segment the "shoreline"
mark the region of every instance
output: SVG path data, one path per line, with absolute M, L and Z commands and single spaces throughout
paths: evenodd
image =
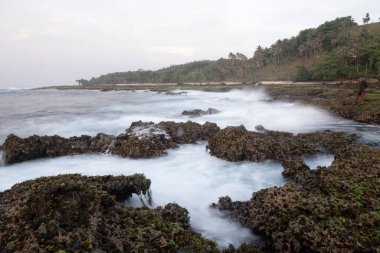
M 173 90 L 199 90 L 213 92 L 227 92 L 234 89 L 263 89 L 271 96 L 273 100 L 285 100 L 296 101 L 315 106 L 325 109 L 338 116 L 348 119 L 364 123 L 373 124 L 380 124 L 380 84 L 376 79 L 372 79 L 369 83 L 369 87 L 363 102 L 359 104 L 356 103 L 357 85 L 357 81 L 312 82 L 297 82 L 293 83 L 289 81 L 266 81 L 248 84 L 232 82 L 226 83 L 204 83 L 196 84 L 192 83 L 184 84 L 175 84 L 171 83 L 163 84 L 133 84 L 94 86 L 52 86 L 37 89 L 75 90 L 98 90 L 103 92 L 112 91 L 121 91 L 146 90 L 160 92 L 166 92 L 171 95 Z

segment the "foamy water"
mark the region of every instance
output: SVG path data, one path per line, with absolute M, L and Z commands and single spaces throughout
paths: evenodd
M 183 145 L 178 149 L 170 151 L 167 157 L 146 160 L 138 159 L 126 159 L 108 155 L 87 155 L 49 159 L 42 159 L 4 167 L 0 169 L 0 190 L 8 189 L 14 184 L 25 180 L 42 176 L 48 176 L 71 173 L 79 173 L 87 175 L 130 175 L 136 173 L 143 173 L 153 181 L 151 187 L 154 205 L 164 205 L 170 202 L 175 202 L 188 209 L 191 217 L 190 221 L 193 228 L 208 238 L 216 240 L 220 246 L 226 246 L 230 243 L 237 245 L 243 242 L 248 242 L 255 240 L 255 236 L 247 229 L 242 228 L 239 224 L 230 221 L 217 214 L 215 210 L 209 208 L 210 204 L 218 201 L 219 197 L 228 195 L 235 200 L 245 200 L 249 199 L 253 191 L 277 185 L 283 185 L 285 181 L 281 174 L 282 168 L 279 163 L 270 161 L 262 163 L 251 163 L 247 162 L 233 163 L 215 158 L 206 153 L 205 143 L 195 145 Z
M 189 119 L 201 123 L 208 121 L 215 122 L 221 127 L 243 125 L 250 130 L 254 130 L 255 125 L 262 125 L 268 129 L 287 131 L 295 133 L 326 129 L 360 134 L 363 142 L 380 143 L 380 127 L 362 124 L 337 118 L 322 110 L 309 106 L 301 105 L 297 103 L 271 102 L 265 93 L 251 90 L 243 91 L 239 90 L 223 93 L 192 91 L 179 95 L 167 95 L 163 93 L 141 91 L 137 92 L 123 91 L 119 92 L 34 90 L 9 91 L 0 91 L 0 144 L 10 132 L 24 137 L 35 134 L 57 134 L 65 137 L 85 134 L 94 135 L 98 133 L 119 134 L 125 131 L 133 121 L 152 121 L 156 123 L 169 120 L 180 122 L 190 120 L 180 113 L 185 110 L 215 108 L 222 113 Z M 157 205 L 164 205 L 171 202 L 175 202 L 189 209 L 191 226 L 206 237 L 215 240 L 222 247 L 232 243 L 237 245 L 243 242 L 250 242 L 257 239 L 250 231 L 231 221 L 209 208 L 210 204 L 218 201 L 219 197 L 228 195 L 234 200 L 248 200 L 254 191 L 285 183 L 285 179 L 281 176 L 282 168 L 280 164 L 272 161 L 258 164 L 249 162 L 233 163 L 212 157 L 205 150 L 206 142 L 195 145 L 181 145 L 179 149 L 170 150 L 167 157 L 144 160 L 125 159 L 109 155 L 87 155 L 37 160 L 9 166 L 0 167 L 0 190 L 8 189 L 14 184 L 29 179 L 66 173 L 80 173 L 86 175 L 130 175 L 134 173 L 143 173 L 152 180 L 153 202 Z M 305 162 L 312 168 L 329 165 L 333 159 L 332 155 L 322 154 L 321 155 L 304 157 Z

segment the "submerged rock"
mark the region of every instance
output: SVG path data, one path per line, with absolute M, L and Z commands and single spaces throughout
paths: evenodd
M 265 127 L 261 125 L 257 125 L 256 127 L 255 125 L 255 128 L 257 131 L 264 132 L 268 130 L 264 128 Z
M 218 252 L 215 243 L 203 238 L 198 234 L 188 229 L 188 211 L 175 204 L 167 205 L 165 216 L 160 210 L 144 208 L 134 208 L 128 207 L 119 202 L 134 193 L 139 194 L 147 192 L 151 182 L 142 175 L 124 176 L 86 177 L 75 174 L 52 177 L 45 177 L 15 185 L 10 190 L 0 193 L 0 246 L 1 252 L 57 252 L 61 250 L 69 252 L 176 252 L 184 251 L 191 252 Z M 168 217 L 177 213 L 180 214 L 173 219 Z
M 327 168 L 319 168 L 311 173 L 315 177 L 309 178 L 310 183 L 304 184 L 297 184 L 291 183 L 281 187 L 274 187 L 253 193 L 250 201 L 233 201 L 228 197 L 219 198 L 219 203 L 211 205 L 238 220 L 242 225 L 251 229 L 262 237 L 269 251 L 284 252 L 376 252 L 380 244 L 379 239 L 380 218 L 379 213 L 380 197 L 380 150 L 369 146 L 351 144 L 346 146 L 338 148 L 336 152 L 336 158 L 332 165 Z M 286 166 L 304 169 L 301 162 L 293 164 L 285 161 Z M 291 170 L 285 173 L 293 173 Z
M 188 111 L 186 110 L 181 113 L 181 115 L 183 115 L 193 117 L 199 117 L 205 115 L 210 115 L 220 113 L 220 111 L 216 109 L 212 108 L 209 108 L 205 111 L 200 109 L 196 109 Z

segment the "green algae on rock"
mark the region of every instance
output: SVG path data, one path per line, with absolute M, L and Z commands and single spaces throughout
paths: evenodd
M 40 178 L 35 180 L 30 180 L 13 186 L 10 190 L 0 193 L 0 249 L 4 252 L 56 252 L 60 250 L 67 252 L 174 252 L 182 251 L 187 252 L 219 252 L 214 242 L 205 239 L 188 228 L 188 218 L 186 210 L 175 204 L 170 204 L 160 210 L 145 208 L 130 208 L 119 202 L 134 193 L 139 194 L 148 192 L 150 185 L 150 180 L 139 174 L 131 176 L 106 176 L 88 177 L 74 174 Z

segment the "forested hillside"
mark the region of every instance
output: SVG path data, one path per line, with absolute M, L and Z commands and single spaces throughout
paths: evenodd
M 360 75 L 373 76 L 378 74 L 380 66 L 380 23 L 366 24 L 360 26 L 350 17 L 345 17 L 330 21 L 325 23 L 316 28 L 301 31 L 298 36 L 289 39 L 279 40 L 269 48 L 263 48 L 259 46 L 255 51 L 253 59 L 255 65 L 259 66 L 256 76 L 276 76 L 276 72 L 289 71 L 289 78 L 300 80 L 332 80 L 342 78 L 349 79 L 356 78 Z
M 317 27 L 303 30 L 295 37 L 279 40 L 269 47 L 258 46 L 253 54 L 252 59 L 240 53 L 230 53 L 227 59 L 223 58 L 216 61 L 200 61 L 179 65 L 172 66 L 155 71 L 143 71 L 145 70 L 112 73 L 88 80 L 76 80 L 81 84 L 87 85 L 133 83 L 173 83 L 206 82 L 225 82 L 229 81 L 248 82 L 265 80 L 320 81 L 342 79 L 353 79 L 363 75 L 370 77 L 378 76 L 380 69 L 380 22 L 368 24 L 370 19 L 368 14 L 363 20 L 363 25 L 359 25 L 349 16 L 329 21 Z

